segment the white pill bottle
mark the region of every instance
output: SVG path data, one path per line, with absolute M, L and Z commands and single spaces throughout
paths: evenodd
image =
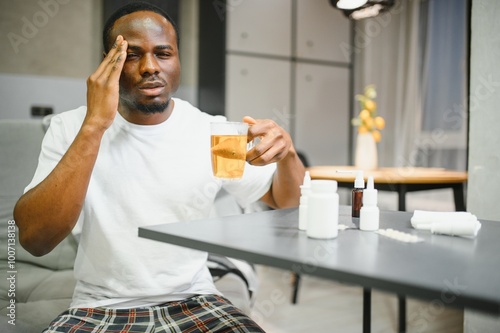
M 329 239 L 337 237 L 338 233 L 339 205 L 339 196 L 337 192 L 337 182 L 333 180 L 311 180 L 311 191 L 308 198 L 307 221 L 307 227 L 306 232 L 308 237 L 320 239 Z

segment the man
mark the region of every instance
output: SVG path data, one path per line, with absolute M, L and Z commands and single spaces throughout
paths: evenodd
M 243 205 L 260 200 L 275 208 L 297 206 L 304 168 L 295 151 L 289 135 L 272 121 L 244 118 L 250 124 L 249 139 L 260 138 L 260 142 L 246 154 L 248 163 L 243 179 L 237 182 L 222 183 L 211 176 L 209 151 L 209 122 L 222 118 L 203 113 L 186 102 L 172 97 L 179 85 L 180 69 L 178 50 L 178 35 L 175 26 L 166 13 L 151 5 L 136 2 L 119 9 L 105 24 L 103 39 L 106 56 L 96 71 L 88 79 L 87 106 L 55 116 L 44 139 L 38 168 L 33 179 L 16 205 L 14 212 L 21 244 L 34 255 L 40 256 L 49 252 L 71 232 L 80 218 L 82 231 L 75 267 L 76 287 L 70 309 L 56 318 L 45 332 L 126 332 L 262 332 L 261 328 L 221 296 L 214 286 L 206 265 L 206 253 L 142 239 L 137 236 L 138 226 L 190 220 L 207 216 L 219 189 L 223 187 Z

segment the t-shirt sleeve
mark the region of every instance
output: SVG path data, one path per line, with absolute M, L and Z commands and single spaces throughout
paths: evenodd
M 222 187 L 233 196 L 241 207 L 245 207 L 257 201 L 270 189 L 275 171 L 276 171 L 276 164 L 274 163 L 264 166 L 254 166 L 247 163 L 245 166 L 244 174 L 241 180 L 224 182 Z
M 69 142 L 63 120 L 60 116 L 54 116 L 51 121 L 51 123 L 43 139 L 37 167 L 33 178 L 29 185 L 24 190 L 25 193 L 43 181 L 52 171 L 62 158 L 67 150 L 72 141 Z

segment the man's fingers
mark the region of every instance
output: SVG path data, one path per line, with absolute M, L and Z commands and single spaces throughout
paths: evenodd
M 119 41 L 117 40 L 117 47 L 108 53 L 112 53 L 109 59 L 107 64 L 104 68 L 104 70 L 102 74 L 105 80 L 111 80 L 119 78 L 124 62 L 126 58 L 127 42 L 123 38 Z
M 126 52 L 128 43 L 126 42 L 128 41 L 123 40 L 119 46 L 117 47 L 117 51 L 111 60 L 110 59 L 109 65 L 107 68 L 108 76 L 108 80 L 117 80 L 120 76 L 123 65 L 127 56 Z
M 101 63 L 97 70 L 87 79 L 87 104 L 89 115 L 93 116 L 98 122 L 103 123 L 105 128 L 109 127 L 113 119 L 117 109 L 119 98 L 119 78 L 125 61 L 127 56 L 127 49 L 128 43 L 124 40 L 122 36 L 118 36 L 113 46 Z
M 279 126 L 274 121 L 268 120 L 256 120 L 253 118 L 248 116 L 243 118 L 243 121 L 251 124 L 248 135 L 250 142 L 255 137 L 260 138 L 260 142 L 247 152 L 247 160 L 250 164 L 257 165 L 265 165 L 270 163 L 277 162 L 284 158 L 288 154 L 291 144 L 291 140 L 288 134 Z
M 101 77 L 103 74 L 107 78 L 109 77 L 110 73 L 116 69 L 116 65 L 119 64 L 121 59 L 125 57 L 120 54 L 126 55 L 124 52 L 126 52 L 127 46 L 126 42 L 120 34 L 115 41 L 112 47 L 107 54 L 93 75 L 97 78 Z
M 110 60 L 116 52 L 118 45 L 123 39 L 123 38 L 120 34 L 115 41 L 112 47 L 104 57 L 102 61 L 96 70 L 94 74 L 99 75 L 97 76 L 101 75 L 104 70 L 109 63 Z
M 257 129 L 262 126 L 259 126 L 253 127 L 258 124 L 257 120 L 249 116 L 244 116 L 243 118 L 243 122 L 247 123 L 249 126 L 249 128 L 247 140 L 248 142 L 252 141 L 256 138 L 260 139 L 260 136 L 258 132 L 262 130 Z
M 248 156 L 248 153 L 247 156 L 247 162 L 253 165 L 261 166 L 280 161 L 282 159 L 286 156 L 286 152 L 283 150 L 278 149 L 275 147 L 270 147 L 270 148 L 263 152 L 261 152 L 252 156 Z
M 257 121 L 253 118 L 249 116 L 244 116 L 243 121 L 244 122 L 248 123 L 249 125 L 253 125 L 257 123 Z

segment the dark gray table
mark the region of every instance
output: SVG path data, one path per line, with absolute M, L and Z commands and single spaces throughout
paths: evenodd
M 350 206 L 341 206 L 339 223 L 354 228 L 340 231 L 337 238 L 329 240 L 316 240 L 307 237 L 305 232 L 298 230 L 298 209 L 277 210 L 236 216 L 144 227 L 139 229 L 139 236 L 159 241 L 247 260 L 256 264 L 268 265 L 296 272 L 359 285 L 367 289 L 377 289 L 417 298 L 431 300 L 447 306 L 466 307 L 500 316 L 500 222 L 481 221 L 482 227 L 475 239 L 436 235 L 413 229 L 410 224 L 411 213 L 382 211 L 380 218 L 380 229 L 390 228 L 418 235 L 424 241 L 417 243 L 405 243 L 371 232 L 357 230 L 359 219 L 350 217 Z

